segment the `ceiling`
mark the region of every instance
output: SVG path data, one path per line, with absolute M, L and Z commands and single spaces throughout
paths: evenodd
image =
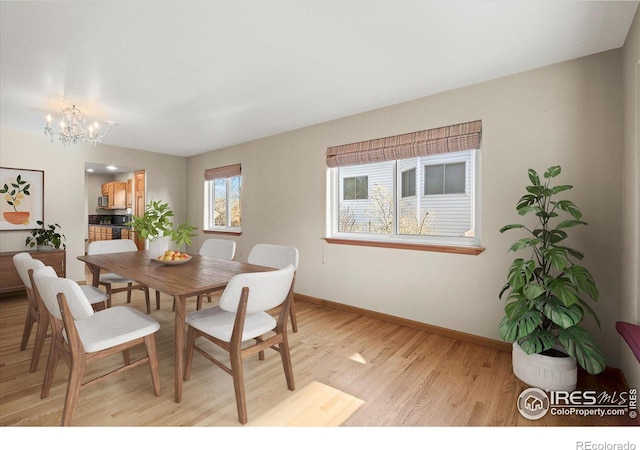
M 639 2 L 533 1 L 288 0 L 219 0 L 206 2 L 190 0 L 46 1 L 4 1 L 0 2 L 0 127 L 43 135 L 46 113 L 56 114 L 66 105 L 75 104 L 93 120 L 118 122 L 102 142 L 113 145 L 182 156 L 193 155 L 512 74 L 616 48 L 622 47 Z

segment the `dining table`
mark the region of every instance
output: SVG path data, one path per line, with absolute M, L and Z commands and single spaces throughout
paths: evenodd
M 160 261 L 153 257 L 148 250 L 88 255 L 77 256 L 79 260 L 85 262 L 93 277 L 92 284 L 97 287 L 101 271 L 117 274 L 170 296 L 175 300 L 175 342 L 174 399 L 177 404 L 182 401 L 182 385 L 184 365 L 185 319 L 187 298 L 210 292 L 224 289 L 232 277 L 239 274 L 275 270 L 271 268 L 235 261 L 217 259 L 196 254 L 190 255 L 190 259 L 176 263 Z

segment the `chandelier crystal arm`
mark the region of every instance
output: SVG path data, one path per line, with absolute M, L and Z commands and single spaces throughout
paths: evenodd
M 84 113 L 74 105 L 61 110 L 60 131 L 58 132 L 54 131 L 51 126 L 52 118 L 50 114 L 47 115 L 47 122 L 44 128 L 44 134 L 51 137 L 51 142 L 53 142 L 53 137 L 58 136 L 59 141 L 66 146 L 73 144 L 80 143 L 88 147 L 95 147 L 116 123 L 112 121 L 106 122 L 107 128 L 101 133 L 99 133 L 100 125 L 96 122 L 86 128 L 86 119 Z

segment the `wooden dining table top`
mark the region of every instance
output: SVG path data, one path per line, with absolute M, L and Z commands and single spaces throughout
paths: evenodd
M 234 261 L 224 260 L 193 254 L 188 262 L 175 265 L 166 265 L 154 259 L 148 251 L 134 251 L 114 253 L 78 256 L 78 260 L 86 262 L 93 275 L 93 285 L 97 287 L 100 271 L 102 270 L 120 275 L 160 292 L 173 296 L 176 304 L 175 313 L 174 349 L 175 353 L 174 380 L 174 399 L 177 403 L 181 402 L 184 364 L 184 349 L 186 302 L 187 298 L 208 292 L 224 289 L 233 276 L 243 273 L 261 272 L 275 270 L 272 268 Z
M 273 270 L 272 268 L 234 261 L 224 260 L 193 254 L 190 260 L 181 264 L 173 265 L 165 265 L 151 257 L 148 251 L 126 252 L 78 256 L 78 259 L 108 272 L 112 272 L 169 295 L 174 296 L 193 296 L 214 290 L 223 289 L 231 278 L 238 274 Z

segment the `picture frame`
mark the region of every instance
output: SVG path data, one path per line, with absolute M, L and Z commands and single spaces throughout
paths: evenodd
M 44 222 L 44 171 L 40 170 L 0 167 L 0 231 L 19 230 L 28 230 L 44 227 L 36 222 L 38 221 Z

